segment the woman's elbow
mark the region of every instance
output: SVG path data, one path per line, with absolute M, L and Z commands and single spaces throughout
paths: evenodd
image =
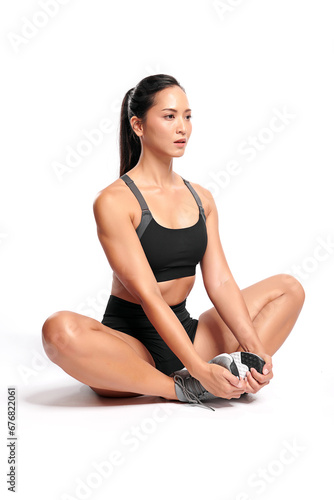
M 143 278 L 137 278 L 135 282 L 129 283 L 123 283 L 128 290 L 135 299 L 139 303 L 143 306 L 147 304 L 150 304 L 155 301 L 157 297 L 161 298 L 162 296 L 158 283 L 154 280 L 146 280 Z
M 138 292 L 137 295 L 137 299 L 143 308 L 151 305 L 155 303 L 157 299 L 163 299 L 161 292 L 157 284 L 157 287 L 153 286 L 149 287 L 146 287 Z

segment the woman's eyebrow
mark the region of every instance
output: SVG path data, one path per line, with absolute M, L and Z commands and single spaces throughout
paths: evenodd
M 162 110 L 162 111 L 167 110 L 174 111 L 172 112 L 177 112 L 177 110 L 172 108 L 165 108 L 163 109 Z M 191 111 L 191 109 L 186 109 L 185 112 Z

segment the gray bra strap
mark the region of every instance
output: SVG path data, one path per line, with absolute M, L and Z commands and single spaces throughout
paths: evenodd
M 206 218 L 203 206 L 202 205 L 200 198 L 197 193 L 191 185 L 190 182 L 182 178 L 184 182 L 191 192 L 195 199 L 199 207 L 200 212 L 204 220 L 205 222 L 206 220 Z
M 139 225 L 136 229 L 137 234 L 140 239 L 148 225 L 152 219 L 152 215 L 148 207 L 144 198 L 132 179 L 126 174 L 119 177 L 126 183 L 133 193 L 137 199 L 141 207 L 142 211 L 142 216 L 141 221 Z
M 140 205 L 142 210 L 147 210 L 149 211 L 148 207 L 144 198 L 132 179 L 126 174 L 125 174 L 121 176 L 121 179 L 126 183 L 133 193 L 137 199 Z

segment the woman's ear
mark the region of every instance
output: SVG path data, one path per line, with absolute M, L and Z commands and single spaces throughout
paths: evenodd
M 138 117 L 134 116 L 130 119 L 130 123 L 132 128 L 134 132 L 138 137 L 142 136 L 143 132 L 142 122 L 141 121 Z

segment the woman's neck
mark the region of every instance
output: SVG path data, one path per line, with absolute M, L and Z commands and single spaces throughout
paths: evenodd
M 173 157 L 168 156 L 164 157 L 156 155 L 150 151 L 142 152 L 142 153 L 137 164 L 130 172 L 134 173 L 137 179 L 141 184 L 154 185 L 161 187 L 168 187 L 175 183 L 176 177 L 173 168 Z

